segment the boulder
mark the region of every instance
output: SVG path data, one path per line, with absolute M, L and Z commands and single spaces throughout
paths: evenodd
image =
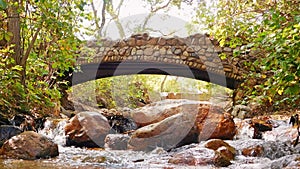
M 175 100 L 167 99 L 168 100 L 163 100 L 158 102 L 152 103 L 140 108 L 138 108 L 128 114 L 127 116 L 130 116 L 136 123 L 138 127 L 142 127 L 151 124 L 159 122 L 171 116 L 179 113 L 182 112 L 182 105 L 191 104 L 196 104 L 200 102 L 196 101 L 192 101 L 183 99 L 179 100 Z
M 193 111 L 198 110 L 198 114 L 195 121 L 195 126 L 193 129 L 194 133 L 190 133 L 191 136 L 199 135 L 199 141 L 204 140 L 215 138 L 226 139 L 233 139 L 236 133 L 236 127 L 233 119 L 229 113 L 225 113 L 224 109 L 218 106 L 212 104 L 208 102 L 198 101 L 193 101 L 183 99 L 179 100 L 165 100 L 153 103 L 148 105 L 141 108 L 136 109 L 130 113 L 130 117 L 134 120 L 139 127 L 141 127 L 161 121 L 164 119 L 181 112 L 187 112 L 186 107 L 192 106 L 196 109 L 192 110 Z
M 166 149 L 176 146 L 180 146 L 205 140 L 214 138 L 223 139 L 233 139 L 236 132 L 235 124 L 230 114 L 224 113 L 224 109 L 206 102 L 190 101 L 182 100 L 182 103 L 177 100 L 174 102 L 159 102 L 153 105 L 158 105 L 158 109 L 154 108 L 157 112 L 153 113 L 159 116 L 156 119 L 148 120 L 153 122 L 157 120 L 158 122 L 149 124 L 146 126 L 140 128 L 133 133 L 129 142 L 130 146 L 128 146 L 135 150 L 148 150 L 153 149 L 157 146 L 161 146 Z M 170 103 L 171 105 L 167 104 L 163 106 L 162 103 Z M 146 116 L 150 118 L 155 116 Z M 158 113 L 160 108 L 161 113 Z
M 157 147 L 161 147 L 168 150 L 177 146 L 177 144 L 181 142 L 186 136 L 189 132 L 193 125 L 194 120 L 188 114 L 180 113 L 167 118 L 162 121 L 143 127 L 133 132 L 129 141 L 128 146 L 129 149 L 136 150 L 151 151 Z
M 126 134 L 108 134 L 105 139 L 105 143 L 104 147 L 105 149 L 114 150 L 125 150 L 127 149 L 127 145 L 130 138 L 131 137 Z
M 111 127 L 110 126 L 107 119 L 101 114 L 97 112 L 80 112 L 73 117 L 68 121 L 70 122 L 66 124 L 65 129 L 65 134 L 67 138 L 66 143 L 67 146 L 86 147 L 104 147 L 104 140 L 106 136 L 109 132 Z
M 14 137 L 13 137 L 5 142 L 2 147 L 0 151 L 0 154 L 4 155 L 5 157 L 19 159 L 31 160 L 43 158 L 47 158 L 54 157 L 59 155 L 58 149 L 58 145 L 53 142 L 46 137 L 42 135 L 32 131 L 26 131 Z
M 195 124 L 195 128 L 197 129 L 199 135 L 198 137 L 198 141 L 206 140 L 211 139 L 233 139 L 236 133 L 236 127 L 232 117 L 230 114 L 224 112 L 224 111 L 225 110 L 220 107 L 210 104 L 200 104 L 198 108 L 198 114 L 196 118 Z
M 0 128 L 0 147 L 2 146 L 4 142 L 12 137 L 17 135 L 21 133 L 22 131 L 17 127 L 10 125 L 1 125 Z

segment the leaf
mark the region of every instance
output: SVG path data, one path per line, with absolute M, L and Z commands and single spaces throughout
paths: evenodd
M 1 41 L 4 37 L 4 34 L 0 32 L 0 39 Z
M 7 33 L 4 34 L 4 38 L 6 41 L 10 41 L 10 37 L 12 37 Z
M 12 70 L 20 71 L 23 70 L 22 66 L 18 65 L 17 65 L 13 67 L 12 66 Z
M 300 93 L 300 86 L 298 85 L 295 85 L 287 87 L 287 89 L 283 92 L 286 94 L 292 95 L 296 95 Z
M 0 9 L 5 10 L 7 7 L 7 5 L 5 1 L 4 0 L 0 0 Z
M 282 95 L 282 94 L 284 90 L 284 88 L 282 88 L 276 92 L 280 95 Z

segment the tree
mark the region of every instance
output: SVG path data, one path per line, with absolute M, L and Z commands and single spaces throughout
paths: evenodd
M 0 17 L 1 21 L 0 34 L 0 54 L 1 58 L 0 63 L 0 70 L 1 80 L 0 87 L 2 92 L 0 92 L 0 108 L 9 111 L 19 110 L 34 113 L 47 113 L 48 109 L 58 104 L 58 100 L 60 95 L 55 85 L 51 90 L 49 84 L 54 74 L 62 75 L 63 72 L 74 66 L 80 43 L 79 39 L 75 35 L 79 30 L 78 24 L 83 13 L 85 2 L 82 0 L 71 1 L 67 0 L 61 0 L 57 1 L 51 0 L 25 0 L 0 0 Z
M 293 0 L 274 0 L 266 1 L 260 0 L 252 1 L 242 0 L 232 1 L 220 0 L 212 4 L 207 4 L 205 1 L 200 4 L 195 23 L 206 23 L 206 28 L 212 36 L 218 40 L 220 45 L 233 47 L 246 46 L 239 51 L 236 51 L 235 56 L 239 57 L 244 53 L 251 51 L 255 53 L 256 61 L 245 63 L 244 67 L 249 69 L 249 74 L 244 76 L 247 80 L 244 83 L 245 90 L 244 101 L 248 101 L 259 96 L 261 102 L 266 105 L 271 105 L 275 108 L 295 106 L 299 108 L 299 102 L 300 86 L 299 82 L 300 72 L 300 62 L 299 58 L 300 44 L 300 39 L 299 35 L 300 31 L 300 2 Z M 247 82 L 254 79 L 255 84 L 247 89 Z M 207 6 L 215 10 L 213 11 L 208 9 Z
M 88 28 L 91 33 L 96 32 L 97 34 L 93 36 L 100 37 L 105 36 L 105 31 L 104 26 L 109 23 L 113 21 L 115 23 L 121 38 L 125 38 L 125 28 L 127 23 L 121 23 L 120 17 L 120 13 L 123 7 L 126 2 L 127 1 L 121 0 L 117 2 L 112 0 L 103 0 L 102 3 L 98 3 L 98 7 L 95 0 L 91 0 L 89 3 L 92 12 L 87 15 L 90 15 L 86 18 L 91 21 L 95 28 Z M 164 1 L 162 0 L 144 0 L 146 5 L 145 4 L 145 8 L 149 14 L 144 18 L 144 20 L 141 24 L 137 25 L 133 28 L 132 33 L 149 32 L 160 32 L 159 30 L 155 30 L 149 27 L 149 20 L 159 12 L 162 11 L 168 11 L 170 7 L 176 7 L 180 8 L 182 3 L 190 3 L 189 1 L 173 0 Z M 96 9 L 101 9 L 100 12 Z M 99 18 L 99 13 L 101 14 Z

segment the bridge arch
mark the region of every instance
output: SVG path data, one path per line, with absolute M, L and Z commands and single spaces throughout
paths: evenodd
M 104 39 L 99 42 L 95 41 L 87 43 L 87 48 L 94 51 L 94 55 L 90 56 L 86 53 L 82 52 L 80 57 L 77 59 L 77 63 L 80 67 L 81 71 L 75 72 L 73 73 L 72 84 L 73 85 L 96 79 L 114 76 L 136 74 L 156 74 L 180 76 L 201 80 L 217 84 L 234 90 L 242 80 L 240 67 L 238 67 L 238 62 L 235 63 L 233 57 L 222 58 L 218 57 L 221 53 L 225 53 L 230 56 L 233 52 L 233 49 L 227 47 L 223 48 L 215 44 L 215 42 L 205 35 L 197 34 L 185 38 L 175 37 L 170 38 L 162 37 L 151 37 L 145 33 L 143 34 L 137 34 L 122 40 L 115 41 Z

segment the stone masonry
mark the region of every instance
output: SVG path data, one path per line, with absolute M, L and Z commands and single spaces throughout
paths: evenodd
M 178 37 L 169 38 L 161 37 L 152 37 L 145 33 L 143 34 L 135 34 L 128 38 L 116 41 L 114 41 L 107 39 L 103 39 L 99 41 L 91 41 L 87 42 L 86 46 L 89 52 L 81 52 L 81 56 L 77 60 L 77 64 L 81 65 L 85 65 L 93 63 L 119 62 L 128 61 L 140 61 L 166 63 L 176 65 L 186 65 L 191 68 L 204 71 L 208 71 L 225 76 L 225 77 L 233 79 L 237 81 L 243 81 L 242 76 L 245 71 L 243 68 L 243 62 L 247 62 L 247 59 L 233 57 L 233 53 L 240 48 L 220 47 L 217 42 L 206 35 L 198 34 L 192 35 L 184 38 Z M 228 57 L 219 57 L 224 53 Z

